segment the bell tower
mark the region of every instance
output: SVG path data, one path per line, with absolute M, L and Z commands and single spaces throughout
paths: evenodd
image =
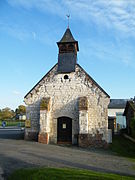
M 57 43 L 59 49 L 58 60 L 58 70 L 56 70 L 60 73 L 67 73 L 74 72 L 75 70 L 75 66 L 77 62 L 77 51 L 79 51 L 78 43 L 79 42 L 75 40 L 69 28 L 70 27 L 68 27 L 65 32 L 61 40 L 58 42 Z

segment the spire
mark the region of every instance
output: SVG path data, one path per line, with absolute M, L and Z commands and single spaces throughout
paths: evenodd
M 75 43 L 77 45 L 77 49 L 79 52 L 78 41 L 75 40 L 69 28 L 70 27 L 68 27 L 65 32 L 63 36 L 59 42 L 57 42 L 58 45 L 64 43 Z
M 59 42 L 57 42 L 58 48 L 59 48 L 58 61 L 58 70 L 57 68 L 58 73 L 66 73 L 75 72 L 75 69 L 77 61 L 77 51 L 79 51 L 78 43 L 79 42 L 75 40 L 69 28 L 70 27 L 68 27 L 65 32 L 63 36 Z
M 61 44 L 63 42 L 75 42 L 75 40 L 69 28 L 67 28 L 61 40 L 60 39 Z

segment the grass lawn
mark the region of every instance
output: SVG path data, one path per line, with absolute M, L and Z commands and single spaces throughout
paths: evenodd
M 24 121 L 14 120 L 5 120 L 6 124 L 6 126 L 17 126 L 24 127 L 25 126 L 25 122 Z M 2 120 L 0 120 L 0 126 L 2 126 Z
M 117 153 L 117 155 L 125 157 L 130 158 L 130 160 L 135 161 L 135 143 L 134 143 L 131 141 L 122 136 L 117 136 L 119 135 L 113 137 L 113 141 L 112 141 L 113 143 L 109 146 L 111 147 L 109 147 L 111 151 Z
M 101 173 L 92 171 L 75 169 L 65 168 L 39 168 L 35 169 L 23 169 L 15 171 L 8 179 L 9 180 L 58 180 L 69 180 L 73 179 L 74 180 L 86 180 L 90 179 L 95 180 L 131 180 L 135 179 L 135 177 L 123 176 L 118 175 L 114 174 Z

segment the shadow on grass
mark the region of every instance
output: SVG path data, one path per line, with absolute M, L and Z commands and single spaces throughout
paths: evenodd
M 129 158 L 134 161 L 135 161 L 135 143 L 134 143 L 131 141 L 127 139 L 121 135 L 115 135 L 113 138 L 112 144 L 109 146 L 109 149 L 113 152 L 120 156 Z
M 5 180 L 6 179 L 7 179 L 8 176 L 16 170 L 19 169 L 24 168 L 28 168 L 33 167 L 31 168 L 38 167 L 33 164 L 26 162 L 23 161 L 15 157 L 13 158 L 9 156 L 11 155 L 7 156 L 2 154 L 0 154 L 0 166 L 2 169 L 4 173 L 3 175 Z
M 62 179 L 63 180 L 67 180 L 71 179 L 78 180 L 80 179 L 87 180 L 91 179 L 94 180 L 98 179 L 103 180 L 122 180 L 120 179 L 125 180 L 130 179 L 128 180 L 133 180 L 135 177 L 127 176 L 122 176 L 114 174 L 101 173 L 92 171 L 84 170 L 75 169 L 67 168 L 40 168 L 36 169 L 27 169 L 19 170 L 13 173 L 8 179 L 9 180 L 25 180 L 23 179 L 32 180 L 36 180 L 40 179 L 45 180 L 58 180 Z

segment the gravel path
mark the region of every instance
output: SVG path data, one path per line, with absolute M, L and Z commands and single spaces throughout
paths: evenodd
M 133 169 L 133 165 L 135 168 L 135 164 L 134 162 L 130 162 L 128 159 L 116 156 L 113 155 L 105 151 L 101 150 L 87 150 L 76 147 L 66 147 L 55 145 L 46 145 L 35 142 L 30 142 L 22 140 L 2 139 L 0 139 L 0 167 L 3 171 L 6 178 L 11 172 L 12 172 L 17 169 L 21 168 L 34 167 L 64 167 L 81 168 L 90 170 L 94 170 L 104 172 L 109 172 L 126 175 L 135 175 L 135 169 Z

